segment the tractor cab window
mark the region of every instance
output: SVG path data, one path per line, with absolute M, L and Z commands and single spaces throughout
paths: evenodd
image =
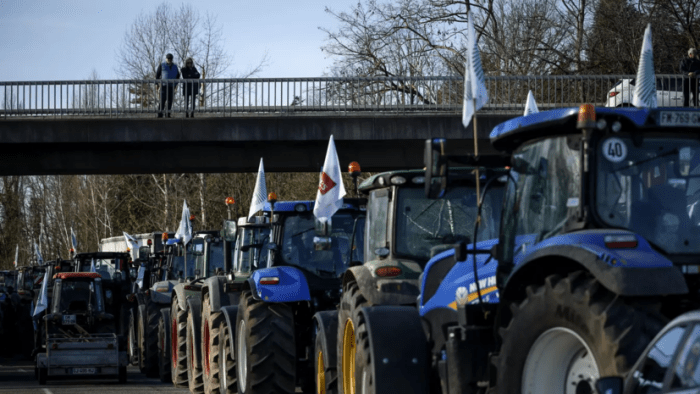
M 364 226 L 363 222 L 358 223 L 355 235 L 354 249 L 351 255 L 352 236 L 357 212 L 339 211 L 332 216 L 331 250 L 315 250 L 313 240 L 315 236 L 314 215 L 310 212 L 299 215 L 288 216 L 284 219 L 281 249 L 282 263 L 300 267 L 321 277 L 338 277 L 348 268 L 352 259 L 362 259 L 361 247 L 362 237 Z
M 223 251 L 224 241 L 219 238 L 218 237 L 219 241 L 217 242 L 212 241 L 208 243 L 206 252 L 207 254 L 207 278 L 215 275 L 217 269 L 224 270 L 224 255 Z
M 97 291 L 102 289 L 95 286 L 95 282 L 91 280 L 62 280 L 55 290 L 59 295 L 58 313 L 66 314 L 75 313 L 86 313 L 89 309 L 95 312 L 102 311 L 101 293 Z
M 516 249 L 515 256 L 526 251 L 529 246 L 562 233 L 569 217 L 578 208 L 580 195 L 580 154 L 574 147 L 570 146 L 566 137 L 557 137 L 542 140 L 526 145 L 515 152 L 506 196 L 507 202 L 507 211 L 503 226 L 504 232 L 502 240 L 505 249 Z M 510 252 L 506 251 L 506 256 L 510 256 Z
M 195 257 L 194 262 L 194 269 L 199 271 L 200 275 L 205 274 L 204 270 L 205 256 L 205 250 L 204 239 L 199 238 L 192 241 L 192 252 Z
M 118 274 L 117 271 L 125 267 L 126 263 L 124 259 L 118 258 L 96 258 L 94 259 L 86 259 L 81 261 L 80 266 L 80 272 L 91 272 L 93 271 L 99 273 L 103 280 L 109 280 L 116 279 Z M 93 267 L 93 261 L 94 263 L 94 270 Z
M 633 141 L 632 137 L 620 134 L 613 137 L 604 137 L 598 144 L 596 203 L 598 217 L 612 227 L 628 229 L 638 234 L 655 246 L 670 254 L 685 254 L 700 253 L 700 142 L 695 138 L 675 138 L 671 135 L 649 136 L 640 141 Z
M 366 244 L 365 256 L 374 256 L 379 251 L 387 247 L 388 243 L 387 231 L 388 223 L 389 201 L 389 189 L 378 189 L 370 192 L 367 215 L 369 219 L 366 221 L 368 241 Z
M 270 227 L 254 227 L 239 227 L 240 233 L 237 240 L 236 251 L 236 272 L 248 273 L 257 268 L 266 266 L 267 254 L 263 248 L 269 241 Z
M 685 326 L 677 326 L 665 333 L 654 345 L 645 357 L 638 370 L 633 372 L 631 384 L 634 388 L 629 392 L 638 393 L 658 393 L 662 392 L 664 383 L 668 370 L 670 369 L 675 358 L 676 352 L 684 336 L 685 330 Z
M 423 188 L 398 188 L 395 218 L 395 233 L 394 238 L 396 254 L 427 263 L 431 256 L 431 249 L 436 246 L 456 243 L 462 241 L 469 242 L 473 241 L 474 226 L 477 215 L 476 187 L 458 186 L 449 189 L 441 199 L 426 199 Z M 483 236 L 495 238 L 499 219 L 493 222 L 488 218 L 484 219 L 477 241 L 488 239 Z M 484 213 L 491 215 L 497 214 L 500 202 L 496 202 L 494 198 L 490 197 L 484 203 Z

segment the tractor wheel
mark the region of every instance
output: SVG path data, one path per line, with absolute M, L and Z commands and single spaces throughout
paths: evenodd
M 337 364 L 338 382 L 338 392 L 346 394 L 354 394 L 358 392 L 356 384 L 356 378 L 357 372 L 356 365 L 356 361 L 361 359 L 358 353 L 361 350 L 359 346 L 360 340 L 358 334 L 362 332 L 366 336 L 366 330 L 364 326 L 364 321 L 358 321 L 359 310 L 363 307 L 369 305 L 360 291 L 359 287 L 356 282 L 351 282 L 343 293 L 341 298 L 338 316 Z
M 158 361 L 159 377 L 162 383 L 171 383 L 172 381 L 171 375 L 170 354 L 169 352 L 170 348 L 168 339 L 169 321 L 166 321 L 162 315 L 161 316 L 158 321 Z
M 246 394 L 269 393 L 273 392 L 281 394 L 295 392 L 296 376 L 296 354 L 293 311 L 287 304 L 265 303 L 254 299 L 250 291 L 245 291 L 241 296 L 237 319 L 236 342 L 236 356 L 239 393 Z
M 187 367 L 187 353 L 186 349 L 187 327 L 187 311 L 180 308 L 176 297 L 173 297 L 171 306 L 170 325 L 171 329 L 170 342 L 171 366 L 171 376 L 174 387 L 188 388 L 187 380 L 188 376 Z
M 663 326 L 662 318 L 655 314 L 633 306 L 626 300 L 608 291 L 599 282 L 583 271 L 577 271 L 564 278 L 558 275 L 548 276 L 542 286 L 528 286 L 525 301 L 511 306 L 513 316 L 507 327 L 499 329 L 502 340 L 500 355 L 495 361 L 497 368 L 497 393 L 534 393 L 595 392 L 594 383 L 601 376 L 624 376 L 634 363 L 654 336 Z
M 127 367 L 125 366 L 120 366 L 118 372 L 118 382 L 121 384 L 123 384 L 127 382 Z
M 219 376 L 219 390 L 220 394 L 232 394 L 237 393 L 238 387 L 236 377 L 236 363 L 231 348 L 233 339 L 230 334 L 226 321 L 224 319 L 219 327 L 219 333 L 220 337 L 219 344 L 220 369 Z
M 195 333 L 194 318 L 192 313 L 189 313 L 187 321 L 186 347 L 187 375 L 190 392 L 193 394 L 199 394 L 204 393 L 203 378 L 203 369 L 201 366 L 197 367 L 196 362 Z
M 219 388 L 220 370 L 219 360 L 220 358 L 219 346 L 220 338 L 220 332 L 219 328 L 224 318 L 221 312 L 212 313 L 211 308 L 211 302 L 208 294 L 203 301 L 202 324 L 201 330 L 202 336 L 201 340 L 202 352 L 204 392 L 207 394 L 212 394 Z
M 128 329 L 126 334 L 127 340 L 127 348 L 128 360 L 131 365 L 138 365 L 139 361 L 137 334 L 135 317 L 133 311 L 128 315 L 129 322 Z
M 337 391 L 337 384 L 338 382 L 336 365 L 329 365 L 327 350 L 325 346 L 326 341 L 323 335 L 323 331 L 319 330 L 316 335 L 314 356 L 315 374 L 315 389 L 317 394 L 335 394 Z
M 38 368 L 38 381 L 40 385 L 46 385 L 47 381 L 47 375 L 48 373 L 47 368 Z
M 159 317 L 154 304 L 149 301 L 143 308 L 139 308 L 139 330 L 138 334 L 139 342 L 139 366 L 141 370 L 147 377 L 152 378 L 158 376 L 158 341 L 157 334 Z

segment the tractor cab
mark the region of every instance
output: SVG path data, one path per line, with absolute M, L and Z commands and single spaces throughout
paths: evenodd
M 222 233 L 225 242 L 230 243 L 227 260 L 228 272 L 233 272 L 235 278 L 241 278 L 249 276 L 251 272 L 255 269 L 266 265 L 267 253 L 265 246 L 269 244 L 271 228 L 270 222 L 269 211 L 265 211 L 261 216 L 253 216 L 250 221 L 245 217 L 239 218 L 237 222 L 230 221 L 226 221 Z
M 314 202 L 310 201 L 286 202 L 276 202 L 273 208 L 268 201 L 265 207 L 273 212 L 271 243 L 267 245 L 267 257 L 262 261 L 267 267 L 288 266 L 299 268 L 308 275 L 309 286 L 313 288 L 339 290 L 341 276 L 351 265 L 363 261 L 363 251 L 361 246 L 364 241 L 365 212 L 363 199 L 344 198 L 342 207 L 332 216 L 332 225 L 327 234 L 330 242 L 330 248 L 317 248 L 313 241 L 316 236 L 316 224 L 313 212 Z M 315 282 L 319 282 L 317 287 Z
M 74 272 L 70 273 L 58 273 L 53 276 L 53 292 L 50 311 L 44 318 L 46 325 L 46 331 L 48 335 L 55 334 L 69 335 L 78 337 L 100 332 L 114 332 L 114 316 L 105 312 L 104 293 L 102 285 L 102 280 L 99 274 L 94 272 Z

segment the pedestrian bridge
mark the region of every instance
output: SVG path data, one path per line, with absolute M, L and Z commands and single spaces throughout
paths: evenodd
M 341 163 L 358 160 L 366 171 L 422 167 L 423 141 L 428 138 L 448 138 L 456 152 L 473 151 L 473 127 L 464 128 L 461 122 L 463 79 L 456 77 L 424 77 L 237 79 L 179 80 L 170 119 L 157 119 L 160 80 L 99 80 L 75 81 L 0 82 L 0 174 L 85 174 L 118 173 L 227 172 L 256 171 L 259 157 L 264 157 L 267 171 L 318 171 L 323 163 L 328 139 L 334 135 Z M 606 76 L 528 76 L 486 77 L 489 103 L 477 113 L 477 131 L 481 153 L 492 151 L 488 139 L 489 132 L 498 123 L 522 114 L 528 91 L 532 91 L 541 110 L 557 107 L 576 106 L 585 101 L 604 106 L 610 90 L 620 79 L 635 76 L 610 75 Z M 185 118 L 182 93 L 184 84 L 201 84 L 194 119 Z

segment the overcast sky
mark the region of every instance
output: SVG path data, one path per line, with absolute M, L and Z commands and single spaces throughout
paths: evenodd
M 0 0 L 0 81 L 75 80 L 88 79 L 94 68 L 101 79 L 117 78 L 114 65 L 118 62 L 117 52 L 127 30 L 140 13 L 152 13 L 163 0 Z M 319 49 L 325 42 L 325 36 L 319 27 L 333 28 L 337 24 L 334 18 L 324 11 L 327 4 L 335 11 L 349 10 L 359 0 L 199 0 L 190 2 L 203 16 L 208 11 L 214 13 L 223 29 L 226 51 L 234 59 L 229 72 L 244 71 L 257 65 L 267 51 L 269 64 L 258 77 L 318 77 L 327 71 L 332 61 Z M 177 7 L 184 2 L 168 1 Z

